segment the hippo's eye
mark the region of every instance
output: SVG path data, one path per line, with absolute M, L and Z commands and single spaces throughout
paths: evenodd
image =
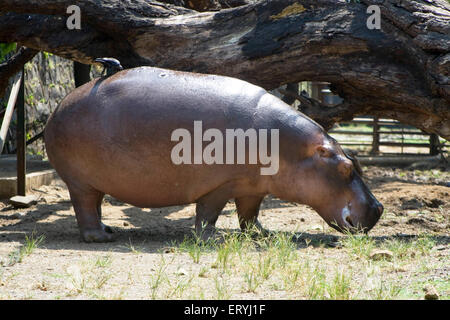
M 330 150 L 323 146 L 319 145 L 316 149 L 318 154 L 319 154 L 320 157 L 331 157 L 332 154 Z

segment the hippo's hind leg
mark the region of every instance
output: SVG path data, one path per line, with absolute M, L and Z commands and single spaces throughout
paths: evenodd
M 196 206 L 196 213 L 195 228 L 196 234 L 204 240 L 207 240 L 212 237 L 216 233 L 215 224 L 222 210 L 225 206 L 228 200 L 228 199 L 222 191 L 221 189 L 217 189 L 207 194 L 198 200 Z
M 114 240 L 111 228 L 104 225 L 101 221 L 101 204 L 104 194 L 101 192 L 87 186 L 80 186 L 71 184 L 67 184 L 74 209 L 82 240 L 86 242 L 109 242 Z
M 264 197 L 258 196 L 247 196 L 243 197 L 235 198 L 235 202 L 240 226 L 242 231 L 248 230 L 255 227 L 261 232 L 266 232 L 262 227 L 257 218 L 258 218 L 259 211 L 260 205 Z

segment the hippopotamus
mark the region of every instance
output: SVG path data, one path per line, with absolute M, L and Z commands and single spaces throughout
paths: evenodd
M 155 208 L 196 203 L 195 231 L 199 234 L 212 234 L 217 219 L 227 202 L 234 198 L 240 226 L 244 231 L 253 224 L 259 227 L 258 214 L 263 197 L 270 194 L 283 200 L 309 205 L 332 227 L 340 231 L 368 231 L 375 225 L 384 209 L 364 183 L 353 160 L 319 124 L 260 87 L 239 79 L 223 76 L 176 71 L 153 67 L 139 67 L 120 71 L 111 76 L 97 78 L 77 88 L 65 97 L 49 118 L 46 125 L 44 138 L 49 161 L 68 188 L 82 239 L 87 242 L 106 242 L 116 239 L 111 228 L 101 222 L 101 203 L 105 194 L 138 207 Z M 265 147 L 275 155 L 271 170 L 266 163 L 250 161 L 253 155 L 249 152 L 243 162 L 215 161 L 198 161 L 198 150 L 193 150 L 194 160 L 182 162 L 173 160 L 174 148 L 180 143 L 181 135 L 173 135 L 180 130 L 194 134 L 200 123 L 202 130 L 224 134 L 231 129 L 271 130 L 278 140 L 270 140 Z M 209 142 L 204 136 L 200 144 L 203 149 Z M 249 135 L 244 137 L 246 147 L 250 142 Z M 229 157 L 239 158 L 239 153 Z

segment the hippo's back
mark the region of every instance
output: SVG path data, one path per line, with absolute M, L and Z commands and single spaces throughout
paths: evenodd
M 274 99 L 264 89 L 234 78 L 180 72 L 147 67 L 124 70 L 108 78 L 96 79 L 76 89 L 65 98 L 50 118 L 45 129 L 45 141 L 49 160 L 66 183 L 88 188 L 93 188 L 137 206 L 152 207 L 190 203 L 224 183 L 248 173 L 246 166 L 213 165 L 175 165 L 170 158 L 172 148 L 177 142 L 171 141 L 172 132 L 181 127 L 193 132 L 194 121 L 202 121 L 203 131 L 209 128 L 216 128 L 224 132 L 226 128 L 237 128 L 268 127 L 271 120 L 267 115 L 268 110 L 259 108 L 261 99 Z

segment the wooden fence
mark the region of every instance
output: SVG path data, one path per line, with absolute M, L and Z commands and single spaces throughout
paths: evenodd
M 342 145 L 351 149 L 357 150 L 359 154 L 384 155 L 416 155 L 425 154 L 436 155 L 441 152 L 448 153 L 450 149 L 449 141 L 443 139 L 434 134 L 428 134 L 414 127 L 403 124 L 398 121 L 390 119 L 368 117 L 359 117 L 349 122 L 343 122 L 334 126 L 329 133 Z M 331 107 L 342 102 L 340 97 L 332 93 L 327 82 L 300 82 L 298 91 L 304 91 L 311 97 L 326 105 Z M 294 107 L 298 107 L 298 101 L 296 101 Z
M 361 153 L 374 154 L 400 154 L 404 155 L 411 154 L 428 154 L 435 155 L 441 152 L 448 152 L 450 145 L 448 141 L 439 138 L 437 135 L 425 133 L 412 126 L 405 125 L 395 120 L 389 119 L 382 119 L 371 117 L 359 117 L 349 122 L 345 122 L 334 126 L 329 132 L 341 145 L 356 149 Z

